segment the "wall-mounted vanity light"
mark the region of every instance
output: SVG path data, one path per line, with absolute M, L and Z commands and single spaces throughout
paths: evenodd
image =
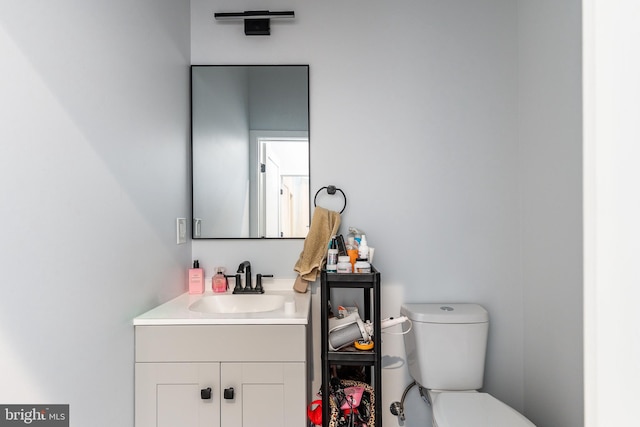
M 293 11 L 245 11 L 243 12 L 230 12 L 214 13 L 214 18 L 217 20 L 244 20 L 245 35 L 270 35 L 270 18 L 294 18 L 295 16 Z

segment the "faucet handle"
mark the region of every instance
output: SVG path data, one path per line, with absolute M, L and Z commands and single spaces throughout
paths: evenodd
M 226 279 L 227 278 L 231 277 L 235 279 L 235 285 L 233 291 L 233 293 L 237 293 L 242 291 L 241 276 L 242 275 L 238 273 L 234 275 L 225 275 Z
M 255 291 L 260 293 L 264 293 L 264 289 L 262 285 L 262 278 L 265 277 L 273 277 L 273 274 L 257 274 L 256 277 L 256 284 Z

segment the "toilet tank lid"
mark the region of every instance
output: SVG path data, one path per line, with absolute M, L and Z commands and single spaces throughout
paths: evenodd
M 487 323 L 489 319 L 488 311 L 478 304 L 458 303 L 454 304 L 444 303 L 407 303 L 402 305 L 401 310 L 401 314 L 405 315 L 414 322 L 435 323 L 451 324 L 476 323 Z

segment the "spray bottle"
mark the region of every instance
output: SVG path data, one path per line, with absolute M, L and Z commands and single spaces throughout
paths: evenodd
M 363 233 L 358 229 L 354 227 L 349 227 L 349 231 L 348 238 L 350 237 L 354 237 L 355 242 L 359 245 L 360 245 L 361 239 L 361 237 Z
M 362 260 L 368 260 L 369 256 L 369 248 L 367 244 L 366 235 L 362 234 L 360 244 L 358 250 L 358 258 Z
M 212 291 L 215 293 L 222 293 L 228 291 L 228 283 L 227 279 L 225 275 L 225 267 L 216 267 L 216 273 L 212 279 Z

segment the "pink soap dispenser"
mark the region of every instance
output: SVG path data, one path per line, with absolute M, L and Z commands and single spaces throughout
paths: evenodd
M 216 267 L 216 273 L 212 279 L 212 291 L 215 293 L 225 293 L 228 289 L 228 282 L 226 277 L 224 273 L 225 271 L 224 267 Z
M 200 294 L 204 293 L 204 274 L 203 269 L 199 267 L 199 261 L 195 260 L 193 263 L 193 268 L 189 269 L 188 277 L 189 285 L 189 294 Z

